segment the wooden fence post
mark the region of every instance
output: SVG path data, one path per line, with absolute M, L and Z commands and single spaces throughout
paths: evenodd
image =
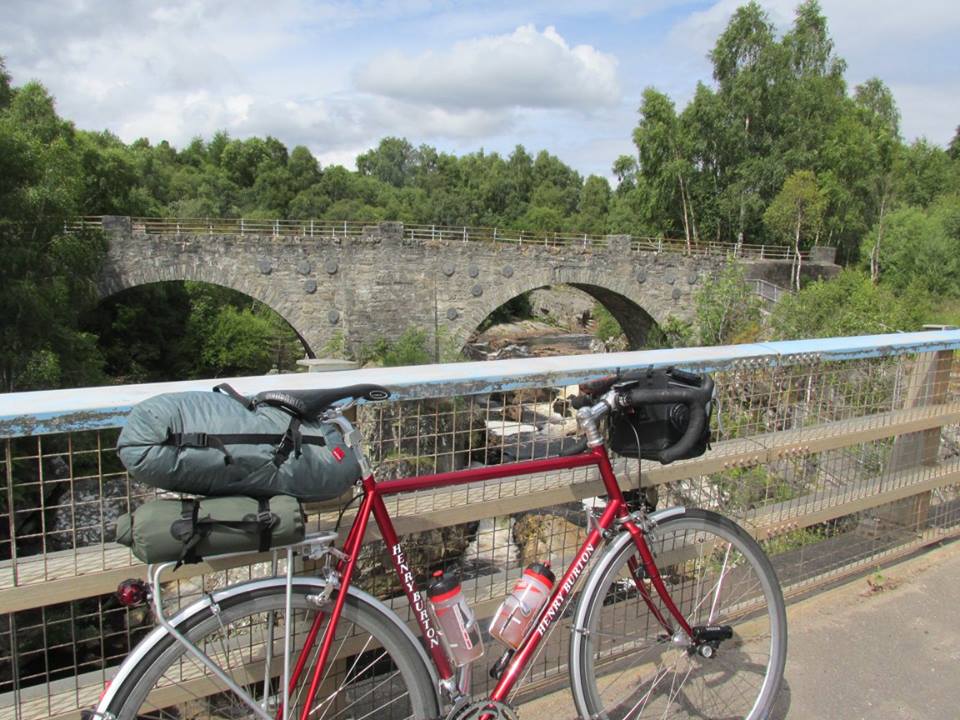
M 944 403 L 948 400 L 949 386 L 954 352 L 949 350 L 919 354 L 908 380 L 903 408 L 917 408 Z M 902 471 L 921 466 L 931 467 L 939 464 L 939 453 L 942 428 L 937 427 L 926 430 L 897 436 L 893 444 L 887 471 L 891 477 Z M 923 531 L 929 514 L 930 491 L 925 491 L 896 502 L 876 513 L 878 518 L 892 525 L 919 533 Z

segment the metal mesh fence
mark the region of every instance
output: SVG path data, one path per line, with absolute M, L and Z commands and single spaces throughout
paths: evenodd
M 712 448 L 702 457 L 666 466 L 624 458 L 614 460 L 623 487 L 642 487 L 664 507 L 679 504 L 714 509 L 737 520 L 763 542 L 789 594 L 805 591 L 957 532 L 960 527 L 960 397 L 950 351 L 835 361 L 812 355 L 725 363 L 714 375 L 717 390 Z M 157 496 L 159 491 L 129 479 L 114 453 L 117 429 L 6 438 L 0 463 L 5 486 L 0 509 L 0 717 L 35 718 L 64 716 L 92 703 L 123 657 L 153 625 L 148 612 L 120 607 L 110 595 L 119 580 L 144 571 L 128 550 L 114 543 L 118 516 Z M 387 498 L 408 558 L 422 585 L 436 568 L 457 568 L 478 617 L 490 618 L 524 566 L 537 559 L 565 568 L 584 539 L 590 515 L 603 507 L 602 490 L 593 470 L 581 469 L 460 486 Z M 578 432 L 569 401 L 576 387 L 547 387 L 362 406 L 356 416 L 381 480 L 554 455 L 574 441 Z M 412 621 L 381 541 L 370 535 L 361 557 L 361 587 L 393 605 L 408 621 Z M 267 561 L 183 579 L 165 586 L 174 607 L 207 590 L 276 570 Z M 560 628 L 545 644 L 521 689 L 542 686 L 566 673 L 569 633 Z M 332 527 L 337 521 L 338 507 L 309 506 L 310 528 Z M 483 668 L 475 673 L 475 690 L 482 693 L 488 681 Z M 487 659 L 492 663 L 501 650 L 487 637 Z

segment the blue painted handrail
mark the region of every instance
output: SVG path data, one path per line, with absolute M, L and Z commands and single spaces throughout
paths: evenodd
M 0 438 L 18 437 L 123 426 L 129 410 L 140 401 L 160 393 L 211 388 L 216 384 L 227 381 L 243 394 L 254 394 L 263 390 L 325 388 L 368 382 L 390 387 L 396 399 L 446 397 L 539 387 L 572 385 L 626 369 L 675 366 L 708 371 L 720 370 L 735 362 L 749 360 L 768 365 L 791 364 L 796 356 L 812 356 L 833 361 L 960 349 L 960 330 L 936 330 L 911 333 L 827 338 L 751 344 L 554 357 L 368 369 L 323 373 L 298 373 L 211 380 L 203 380 L 0 394 Z

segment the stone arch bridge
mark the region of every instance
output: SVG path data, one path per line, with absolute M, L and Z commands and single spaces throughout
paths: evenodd
M 411 326 L 428 330 L 441 356 L 460 348 L 489 314 L 516 296 L 539 287 L 566 284 L 588 293 L 612 312 L 634 347 L 640 347 L 651 327 L 671 315 L 690 320 L 694 311 L 693 293 L 726 263 L 732 246 L 699 247 L 692 254 L 684 245 L 663 245 L 663 241 L 642 241 L 626 236 L 505 236 L 494 231 L 404 226 L 398 222 L 377 225 L 224 221 L 204 221 L 155 221 L 106 216 L 81 222 L 103 228 L 109 241 L 108 258 L 98 285 L 102 298 L 136 286 L 166 281 L 198 280 L 235 289 L 271 307 L 297 331 L 311 356 L 323 356 L 334 341 L 355 349 L 379 338 L 395 339 Z M 746 258 L 748 276 L 788 287 L 792 260 L 772 258 Z M 805 277 L 831 275 L 838 270 L 830 256 L 804 258 Z

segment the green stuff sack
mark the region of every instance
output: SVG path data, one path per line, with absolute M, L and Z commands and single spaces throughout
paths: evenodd
M 132 478 L 158 488 L 194 495 L 268 497 L 287 495 L 303 500 L 322 501 L 338 497 L 360 478 L 360 470 L 355 455 L 345 443 L 336 426 L 295 416 L 287 410 L 264 403 L 258 404 L 240 395 L 217 392 L 192 391 L 158 395 L 136 405 L 128 417 L 117 443 L 118 455 Z
M 161 499 L 148 502 L 135 510 L 118 518 L 116 542 L 131 548 L 135 556 L 145 563 L 177 561 L 181 563 L 199 562 L 202 558 L 233 553 L 265 551 L 273 547 L 294 544 L 303 540 L 305 535 L 305 520 L 300 503 L 292 497 L 279 496 L 271 499 L 240 497 L 231 497 L 177 500 Z

